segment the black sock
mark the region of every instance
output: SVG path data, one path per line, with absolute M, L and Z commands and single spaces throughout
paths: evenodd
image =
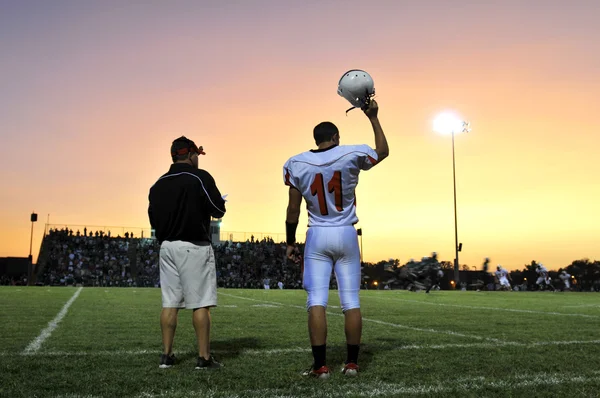
M 347 359 L 346 363 L 350 363 L 351 362 L 357 364 L 357 362 L 359 351 L 359 345 L 355 345 L 347 344 Z
M 314 359 L 314 363 L 313 366 L 315 370 L 318 369 L 326 364 L 326 344 L 318 346 L 312 346 L 312 351 Z

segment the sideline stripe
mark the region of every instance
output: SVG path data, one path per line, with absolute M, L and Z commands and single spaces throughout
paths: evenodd
M 52 333 L 58 326 L 61 321 L 66 315 L 70 306 L 75 301 L 82 291 L 83 287 L 79 287 L 75 292 L 72 297 L 68 300 L 59 312 L 54 319 L 49 322 L 47 327 L 41 331 L 41 333 L 24 349 L 23 354 L 26 355 L 34 354 L 38 351 L 45 340 L 50 337 Z

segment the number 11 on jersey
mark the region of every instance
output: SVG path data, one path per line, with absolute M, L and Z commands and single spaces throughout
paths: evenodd
M 321 215 L 325 216 L 328 215 L 327 198 L 326 199 L 323 177 L 322 173 L 317 173 L 310 187 L 312 196 L 317 196 Z M 331 179 L 327 185 L 327 190 L 329 194 L 333 193 L 336 210 L 341 212 L 343 210 L 342 195 L 342 184 L 341 171 L 335 171 Z

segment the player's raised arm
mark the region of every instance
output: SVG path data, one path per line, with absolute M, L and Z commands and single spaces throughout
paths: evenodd
M 388 143 L 378 118 L 378 105 L 376 101 L 372 99 L 367 107 L 363 110 L 365 114 L 369 119 L 372 125 L 375 137 L 375 151 L 378 157 L 377 163 L 379 163 L 386 158 L 389 154 L 389 150 Z

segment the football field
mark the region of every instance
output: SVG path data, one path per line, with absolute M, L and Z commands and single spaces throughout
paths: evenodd
M 212 311 L 212 351 L 225 368 L 215 371 L 195 371 L 195 337 L 191 321 L 191 311 L 180 311 L 175 347 L 178 364 L 170 369 L 158 369 L 161 346 L 159 319 L 161 290 L 154 288 L 1 287 L 0 292 L 0 397 L 391 397 L 420 396 L 501 397 L 505 396 L 600 397 L 600 295 L 592 293 L 510 292 L 475 292 L 439 291 L 428 294 L 403 291 L 360 291 L 364 319 L 363 340 L 359 360 L 361 371 L 357 378 L 347 378 L 338 372 L 345 357 L 343 320 L 336 291 L 330 292 L 328 352 L 327 363 L 334 372 L 329 380 L 304 379 L 299 374 L 313 362 L 307 333 L 304 291 L 219 289 L 219 306 Z

